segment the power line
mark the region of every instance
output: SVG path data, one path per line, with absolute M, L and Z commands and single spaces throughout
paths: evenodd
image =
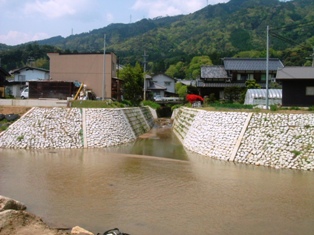
M 309 49 L 308 47 L 300 45 L 300 43 L 298 43 L 288 38 L 278 34 L 279 33 L 270 32 L 270 35 L 282 41 L 289 43 L 293 45 L 295 45 L 307 50 L 308 49 Z
M 270 32 L 270 35 L 282 41 L 295 45 L 299 45 L 298 43 L 290 39 L 285 37 L 273 32 Z
M 281 27 L 275 28 L 271 28 L 270 31 L 281 29 L 289 29 L 297 27 L 302 27 L 311 26 L 313 25 L 314 27 L 314 20 L 312 21 L 311 21 L 303 23 L 293 24 Z

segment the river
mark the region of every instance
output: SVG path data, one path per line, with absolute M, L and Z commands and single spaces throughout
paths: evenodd
M 134 143 L 106 149 L 42 150 L 12 150 L 0 149 L 0 194 L 18 200 L 27 205 L 29 211 L 43 218 L 49 225 L 57 227 L 72 227 L 78 225 L 97 234 L 116 227 L 121 231 L 133 235 L 147 234 L 151 235 L 206 234 L 264 234 L 314 234 L 314 173 L 294 170 L 279 170 L 263 167 L 231 163 L 212 159 L 185 151 L 169 128 L 158 130 L 154 129 Z

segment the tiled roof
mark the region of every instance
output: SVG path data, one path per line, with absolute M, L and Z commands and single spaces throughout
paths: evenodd
M 266 71 L 266 58 L 224 58 L 223 61 L 225 70 L 250 71 Z M 279 68 L 283 68 L 284 66 L 281 61 L 277 58 L 269 58 L 269 60 L 268 67 L 270 71 L 277 71 Z
M 165 90 L 168 88 L 159 85 L 159 84 L 152 82 L 150 82 L 149 87 L 146 88 L 149 90 Z
M 226 71 L 223 66 L 202 66 L 201 69 L 201 78 L 205 79 L 208 78 L 228 78 L 227 72 Z
M 24 70 L 28 71 L 26 70 L 34 70 L 46 72 L 48 72 L 50 71 L 42 68 L 36 68 L 28 66 L 26 66 L 24 67 L 12 70 L 8 73 L 12 74 L 19 73 L 20 71 Z
M 276 79 L 280 80 L 281 79 L 314 79 L 314 67 L 285 67 L 283 68 L 278 70 L 277 72 Z
M 197 82 L 197 80 L 185 80 L 179 79 L 181 80 L 176 81 L 182 83 L 183 85 L 190 86 L 195 86 Z

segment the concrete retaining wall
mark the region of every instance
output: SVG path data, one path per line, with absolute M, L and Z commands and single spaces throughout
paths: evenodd
M 67 107 L 67 102 L 66 100 L 52 99 L 23 99 L 25 100 L 19 99 L 0 99 L 0 106 L 15 106 L 34 107 Z
M 286 168 L 308 170 L 314 170 L 314 114 L 291 114 L 269 113 L 226 112 L 211 112 L 202 110 L 186 108 L 182 108 L 177 111 L 174 118 L 173 131 L 187 149 L 196 153 L 218 159 L 243 163 L 267 166 L 278 168 Z
M 148 107 L 135 108 L 107 109 L 98 108 L 92 109 L 66 108 L 55 107 L 53 108 L 34 108 L 14 123 L 4 132 L 0 133 L 0 147 L 5 148 L 21 148 L 32 149 L 55 148 L 89 148 L 113 146 L 133 141 L 140 135 L 146 132 L 152 128 L 154 124 L 154 120 L 153 115 Z

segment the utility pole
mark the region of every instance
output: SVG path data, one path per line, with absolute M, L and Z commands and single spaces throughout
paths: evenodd
M 269 97 L 268 99 L 269 93 L 268 86 L 269 80 L 268 82 L 269 78 L 269 27 L 267 24 L 267 36 L 266 45 L 267 43 L 266 48 L 266 108 L 268 111 L 269 107 Z
M 144 92 L 143 96 L 143 100 L 146 100 L 146 88 L 147 90 L 146 85 L 146 59 L 148 55 L 146 55 L 146 51 L 144 49 L 144 56 L 143 54 L 144 60 L 144 74 L 143 72 L 144 76 L 144 80 L 143 91 Z
M 104 100 L 106 95 L 106 34 L 104 34 L 104 65 L 103 74 L 104 72 L 103 77 L 102 92 L 102 100 Z
M 34 58 L 32 57 L 28 57 L 27 61 L 27 65 L 31 67 L 33 67 Z
M 313 52 L 310 56 L 312 57 L 306 57 L 306 59 L 311 60 L 312 60 L 312 67 L 314 67 L 314 46 L 313 48 Z
M 312 56 L 312 67 L 314 67 L 314 46 L 313 48 L 313 52 L 311 56 Z

